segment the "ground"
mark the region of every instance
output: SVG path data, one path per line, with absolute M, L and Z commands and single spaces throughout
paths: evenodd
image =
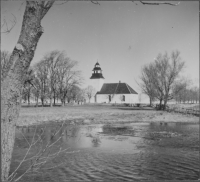
M 151 108 L 147 107 L 140 108 L 138 107 L 126 107 L 122 106 L 102 105 L 89 104 L 87 105 L 70 105 L 63 107 L 27 107 L 23 106 L 21 109 L 19 118 L 17 122 L 17 126 L 25 126 L 35 124 L 42 124 L 48 122 L 53 122 L 66 121 L 72 124 L 87 124 L 120 123 L 143 122 L 190 122 L 195 123 L 199 122 L 199 117 L 192 115 L 186 114 L 182 114 L 163 111 L 157 111 Z

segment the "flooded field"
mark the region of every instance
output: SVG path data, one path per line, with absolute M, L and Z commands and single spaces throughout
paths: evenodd
M 24 173 L 35 161 L 37 156 L 41 155 L 33 169 L 23 176 L 20 181 L 43 181 L 47 182 L 82 181 L 122 181 L 145 180 L 197 180 L 199 177 L 199 124 L 179 123 L 143 123 L 121 124 L 72 125 L 74 124 L 63 125 L 59 123 L 35 127 L 18 127 L 16 131 L 16 139 L 11 168 L 12 173 L 23 158 L 29 147 L 34 136 L 35 145 L 32 146 L 26 159 L 33 158 L 24 162 L 18 170 L 17 177 Z M 49 154 L 47 162 L 39 170 L 39 163 L 43 163 Z M 41 153 L 47 145 L 51 146 Z

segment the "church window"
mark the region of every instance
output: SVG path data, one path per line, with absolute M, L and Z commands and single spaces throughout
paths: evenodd
M 109 102 L 111 102 L 111 95 L 109 95 Z
M 125 101 L 125 95 L 122 96 L 122 101 Z

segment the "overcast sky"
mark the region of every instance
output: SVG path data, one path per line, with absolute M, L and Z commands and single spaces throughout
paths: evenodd
M 94 64 L 98 61 L 103 71 L 103 75 L 106 83 L 115 83 L 119 81 L 128 83 L 134 89 L 139 93 L 139 89 L 135 81 L 137 80 L 142 66 L 154 60 L 158 54 L 168 52 L 169 54 L 174 50 L 179 50 L 181 53 L 181 57 L 186 63 L 184 75 L 190 77 L 197 85 L 199 82 L 199 1 L 181 1 L 178 6 L 162 5 L 143 5 L 139 2 L 117 1 L 119 2 L 108 1 L 100 2 L 100 5 L 96 5 L 88 1 L 70 1 L 64 4 L 53 6 L 42 21 L 42 25 L 44 29 L 44 33 L 39 41 L 32 64 L 40 61 L 44 54 L 53 50 L 65 50 L 67 54 L 70 58 L 79 62 L 79 67 L 86 82 L 81 87 L 85 87 L 90 84 L 90 78 Z M 1 50 L 5 50 L 12 51 L 18 39 L 21 27 L 22 18 L 24 13 L 25 3 L 9 1 L 7 2 L 1 2 L 1 9 L 2 16 L 12 20 L 12 13 L 17 17 L 17 23 L 10 34 L 1 34 Z

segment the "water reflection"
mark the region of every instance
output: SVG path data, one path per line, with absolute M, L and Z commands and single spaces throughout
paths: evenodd
M 91 142 L 92 140 L 93 147 L 99 147 L 101 143 L 100 137 L 98 136 L 93 136 Z
M 102 134 L 113 135 L 125 135 L 134 136 L 134 131 L 133 127 L 124 125 L 115 125 L 107 124 L 109 125 L 105 125 L 101 128 L 103 129 Z
M 27 146 L 24 135 L 30 143 L 35 131 L 37 137 L 41 135 L 43 140 L 39 147 L 48 143 L 52 144 L 60 138 L 54 147 L 54 153 L 60 146 L 63 149 L 69 149 L 67 154 L 57 159 L 67 163 L 51 171 L 51 174 L 45 172 L 42 177 L 37 174 L 37 181 L 48 181 L 47 179 L 54 181 L 89 181 L 101 180 L 108 181 L 112 180 L 127 181 L 131 181 L 141 179 L 159 180 L 166 179 L 170 180 L 181 179 L 189 179 L 193 180 L 198 179 L 199 165 L 198 159 L 199 155 L 199 126 L 196 124 L 190 124 L 170 123 L 166 124 L 154 123 L 135 123 L 133 124 L 101 125 L 86 125 L 82 126 L 70 125 L 54 124 L 38 127 L 36 131 L 34 127 L 22 128 L 18 128 L 17 130 L 13 161 L 17 158 L 22 157 L 26 150 Z M 12 162 L 12 170 L 17 166 L 16 162 Z M 23 181 L 30 181 L 30 177 L 26 176 Z M 35 146 L 31 154 L 37 151 Z M 58 163 L 58 161 L 53 162 Z

